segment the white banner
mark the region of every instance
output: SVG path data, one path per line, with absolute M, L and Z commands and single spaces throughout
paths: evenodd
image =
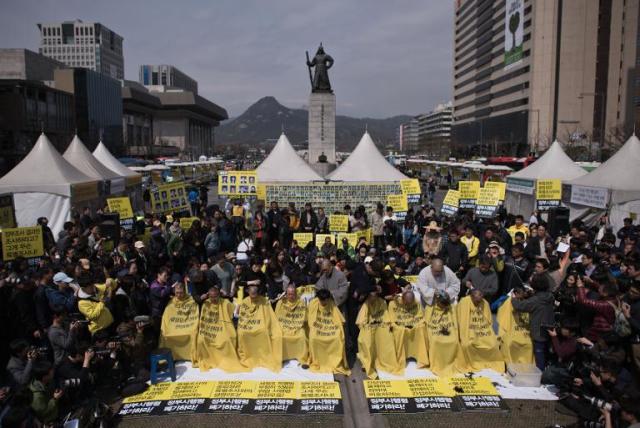
M 505 0 L 505 7 L 504 43 L 504 61 L 505 69 L 508 69 L 522 62 L 523 54 L 523 50 L 524 0 Z
M 535 188 L 535 183 L 531 180 L 511 178 L 507 177 L 506 190 L 524 194 L 533 195 Z
M 608 190 L 603 188 L 573 185 L 571 191 L 571 197 L 570 202 L 575 204 L 599 208 L 603 209 L 606 208 L 608 200 Z

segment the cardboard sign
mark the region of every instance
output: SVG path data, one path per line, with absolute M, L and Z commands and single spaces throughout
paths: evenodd
M 395 194 L 387 195 L 387 205 L 392 207 L 395 214 L 396 213 L 404 212 L 408 211 L 408 207 L 407 198 L 405 194 L 393 195 Z
M 494 188 L 498 189 L 499 193 L 499 198 L 500 202 L 505 200 L 506 192 L 506 183 L 502 182 L 492 181 L 486 181 L 484 184 L 484 188 Z
M 460 199 L 459 200 L 459 207 L 463 209 L 474 209 L 476 202 L 480 189 L 480 181 L 460 181 L 459 184 Z
M 330 231 L 335 232 L 347 232 L 349 227 L 349 217 L 350 216 L 346 215 L 333 214 L 329 216 L 329 227 Z
M 316 234 L 315 239 L 315 243 L 319 250 L 325 243 L 327 237 L 331 239 L 331 243 L 335 244 L 335 235 L 333 234 Z
M 304 249 L 309 242 L 313 242 L 314 238 L 313 233 L 294 233 L 293 238 L 293 239 L 297 241 L 299 247 Z
M 117 213 L 120 215 L 120 219 L 126 219 L 133 218 L 134 215 L 129 197 L 119 197 L 117 198 L 108 198 L 107 201 L 109 211 Z
M 257 174 L 255 170 L 249 171 L 220 171 L 218 174 L 218 194 L 221 196 L 257 196 L 257 184 L 258 186 Z
M 500 189 L 497 187 L 485 187 L 481 188 L 476 202 L 475 211 L 476 216 L 483 218 L 493 218 L 500 203 Z
M 262 201 L 266 201 L 266 185 L 262 184 L 257 184 L 256 189 L 256 197 L 257 199 Z
M 402 192 L 406 197 L 409 203 L 418 203 L 420 200 L 421 190 L 419 182 L 417 179 L 400 179 L 400 185 Z
M 28 258 L 39 257 L 44 254 L 42 230 L 40 226 L 28 227 L 2 229 L 2 244 L 3 260 L 8 261 L 13 260 L 18 257 Z
M 153 213 L 162 213 L 182 211 L 189 209 L 188 196 L 183 182 L 174 182 L 176 183 L 171 183 L 160 185 L 152 192 L 152 197 L 151 201 Z
M 562 193 L 562 184 L 560 179 L 550 179 L 548 180 L 538 180 L 536 187 L 536 203 L 538 211 L 547 211 L 552 208 L 560 206 L 560 204 Z
M 441 214 L 448 216 L 452 216 L 456 214 L 458 210 L 460 199 L 460 193 L 458 190 L 454 190 L 450 189 L 445 196 L 441 209 Z

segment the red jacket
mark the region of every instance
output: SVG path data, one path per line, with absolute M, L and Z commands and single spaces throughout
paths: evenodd
M 581 305 L 589 308 L 593 310 L 595 314 L 592 324 L 587 331 L 586 335 L 589 340 L 594 341 L 598 339 L 603 333 L 607 333 L 612 330 L 615 319 L 615 312 L 613 302 L 609 303 L 609 300 L 591 300 L 586 297 L 587 289 L 583 287 L 579 287 L 577 291 L 577 302 Z

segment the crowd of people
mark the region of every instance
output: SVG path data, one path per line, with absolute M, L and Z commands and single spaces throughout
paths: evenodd
M 300 247 L 295 237 L 296 232 L 330 235 L 328 213 L 307 203 L 301 210 L 292 203 L 283 209 L 274 201 L 267 207 L 230 199 L 224 207 L 199 203 L 194 196 L 190 227 L 182 229 L 179 215 L 144 214 L 130 229 L 107 235 L 97 214 L 87 209 L 75 214 L 55 238 L 44 217 L 39 220 L 47 253 L 38 260 L 17 259 L 2 265 L 0 280 L 0 316 L 3 321 L 1 362 L 6 369 L 0 394 L 2 427 L 23 426 L 24 421 L 53 424 L 67 412 L 98 396 L 126 396 L 144 390 L 149 379 L 149 354 L 159 347 L 170 349 L 177 360 L 188 360 L 202 370 L 244 371 L 259 366 L 279 371 L 284 361 L 295 359 L 306 369 L 347 375 L 357 359 L 369 378 L 375 378 L 378 370 L 401 374 L 408 358 L 442 376 L 491 368 L 504 373 L 506 363 L 534 363 L 542 372 L 543 383 L 556 386 L 563 404 L 584 420 L 629 426 L 638 422 L 640 353 L 640 230 L 629 218 L 622 229 L 613 232 L 604 217 L 594 228 L 575 220 L 566 236 L 550 236 L 550 228 L 536 212 L 528 222 L 501 209 L 493 219 L 479 219 L 463 211 L 452 217 L 441 216 L 431 204 L 412 207 L 400 223 L 391 208 L 378 204 L 375 210 L 346 206 L 340 214 L 348 215 L 350 232 L 370 230 L 370 239 L 362 237 L 355 245 L 346 238 L 336 242 L 332 235 Z

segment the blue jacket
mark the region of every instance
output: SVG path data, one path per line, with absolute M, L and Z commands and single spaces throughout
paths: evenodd
M 54 286 L 47 286 L 45 289 L 45 293 L 50 309 L 58 306 L 63 307 L 70 313 L 72 312 L 76 312 L 76 297 L 71 289 L 66 292 L 61 291 Z

